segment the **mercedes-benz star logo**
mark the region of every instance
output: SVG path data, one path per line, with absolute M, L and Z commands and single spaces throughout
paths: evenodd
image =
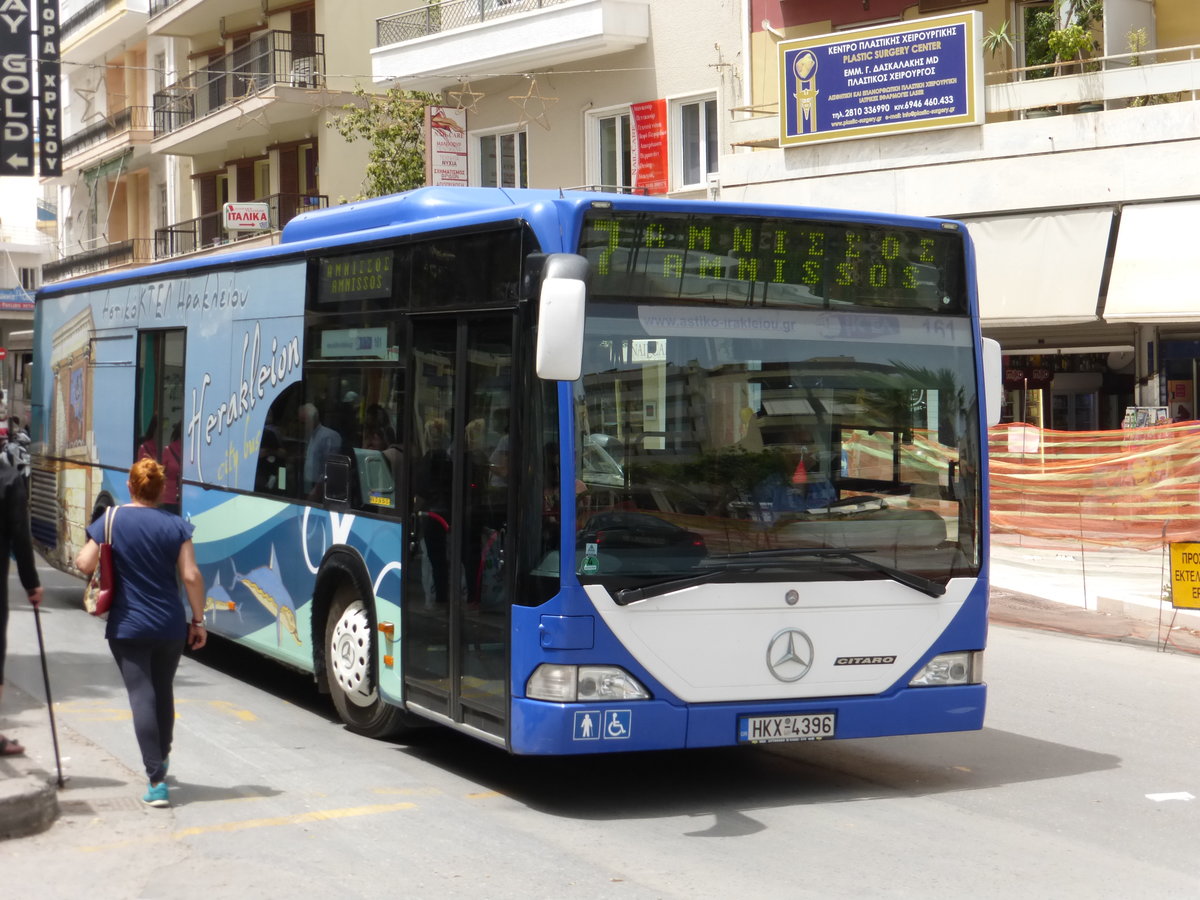
M 766 659 L 767 665 L 774 677 L 782 682 L 788 683 L 798 681 L 806 675 L 812 664 L 814 654 L 812 642 L 804 632 L 793 628 L 788 628 L 777 633 L 771 640 L 767 648 Z

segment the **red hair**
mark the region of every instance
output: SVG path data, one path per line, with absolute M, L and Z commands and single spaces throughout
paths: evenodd
M 132 498 L 145 504 L 156 504 L 163 490 L 165 479 L 165 473 L 163 468 L 158 462 L 151 458 L 143 458 L 134 463 L 129 472 L 129 485 Z

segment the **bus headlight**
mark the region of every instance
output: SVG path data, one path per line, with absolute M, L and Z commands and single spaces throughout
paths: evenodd
M 961 685 L 982 683 L 982 651 L 964 651 L 938 655 L 929 661 L 910 682 L 911 687 L 927 686 Z
M 526 685 L 526 696 L 532 699 L 556 702 L 598 701 L 624 701 L 649 699 L 649 692 L 631 675 L 622 668 L 615 666 L 542 664 L 533 672 Z

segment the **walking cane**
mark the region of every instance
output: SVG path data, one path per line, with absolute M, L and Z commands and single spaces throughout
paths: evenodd
M 42 629 L 40 621 L 40 604 L 34 604 L 33 609 L 39 647 L 48 709 L 57 771 L 57 785 L 60 790 L 65 786 L 58 741 L 49 680 L 47 661 Z

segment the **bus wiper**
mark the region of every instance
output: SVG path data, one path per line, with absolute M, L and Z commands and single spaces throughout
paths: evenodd
M 728 571 L 728 567 L 720 567 L 711 569 L 698 575 L 660 582 L 638 588 L 627 588 L 617 591 L 614 595 L 615 602 L 619 605 L 624 605 L 658 596 L 688 587 L 705 583 L 713 580 Z
M 767 558 L 779 558 L 783 559 L 801 557 L 836 558 L 852 561 L 865 568 L 880 572 L 897 582 L 933 597 L 941 597 L 945 592 L 945 586 L 925 577 L 870 559 L 862 554 L 877 552 L 873 549 L 803 548 L 764 550 L 730 554 L 715 558 L 721 561 L 735 562 Z
M 863 567 L 884 573 L 893 580 L 933 597 L 941 597 L 946 587 L 930 579 L 870 559 L 861 554 L 877 552 L 869 549 L 795 548 L 787 549 L 752 551 L 713 557 L 708 557 L 708 561 L 721 564 L 709 570 L 696 575 L 656 583 L 638 588 L 626 588 L 614 593 L 614 601 L 621 606 L 708 582 L 737 568 L 758 568 L 770 560 L 786 561 L 799 557 L 838 558 L 854 562 Z

